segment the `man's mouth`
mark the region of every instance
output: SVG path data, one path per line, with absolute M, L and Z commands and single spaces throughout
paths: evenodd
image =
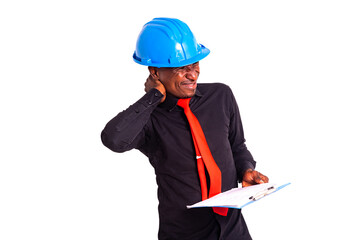
M 196 81 L 185 81 L 181 83 L 181 85 L 182 87 L 187 89 L 192 90 L 196 89 L 197 85 Z

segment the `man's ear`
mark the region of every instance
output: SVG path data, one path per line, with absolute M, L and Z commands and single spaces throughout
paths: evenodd
M 158 68 L 156 67 L 149 66 L 148 69 L 152 78 L 155 80 L 159 80 L 159 75 Z

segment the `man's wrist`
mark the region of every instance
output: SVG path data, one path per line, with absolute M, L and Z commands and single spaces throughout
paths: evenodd
M 243 180 L 243 178 L 247 172 L 248 173 L 255 171 L 254 168 L 250 167 L 246 167 L 248 168 L 245 168 L 245 170 L 243 170 L 240 172 L 238 173 L 241 174 L 237 177 L 239 177 L 238 180 L 240 182 L 244 181 Z
M 164 101 L 166 97 L 166 91 L 164 86 L 162 85 L 158 85 L 160 86 L 153 87 L 157 90 L 158 90 L 159 93 L 156 94 L 161 94 L 162 96 L 162 98 L 160 102 L 162 103 Z

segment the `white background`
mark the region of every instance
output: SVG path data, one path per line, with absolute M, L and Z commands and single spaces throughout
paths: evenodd
M 211 50 L 211 54 L 201 62 L 201 75 L 198 82 L 223 82 L 231 87 L 238 101 L 248 145 L 257 162 L 257 169 L 270 177 L 272 182 L 292 182 L 287 188 L 243 210 L 250 231 L 254 239 L 359 239 L 357 228 L 358 203 L 357 182 L 359 118 L 358 114 L 359 18 L 357 1 L 304 0 L 300 1 L 157 1 L 72 1 L 1 1 L 0 6 L 0 99 L 1 103 L 0 136 L 0 239 L 157 239 L 158 224 L 156 186 L 154 172 L 146 158 L 136 150 L 121 154 L 113 153 L 101 144 L 100 133 L 107 121 L 141 97 L 147 75 L 146 67 L 135 64 L 132 60 L 136 39 L 143 25 L 155 17 L 177 17 L 188 24 L 199 41 Z

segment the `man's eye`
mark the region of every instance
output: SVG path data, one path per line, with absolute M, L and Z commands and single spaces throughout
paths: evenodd
M 184 67 L 180 67 L 174 68 L 174 72 L 175 71 L 178 72 L 176 71 L 181 71 L 185 70 L 185 65 Z

